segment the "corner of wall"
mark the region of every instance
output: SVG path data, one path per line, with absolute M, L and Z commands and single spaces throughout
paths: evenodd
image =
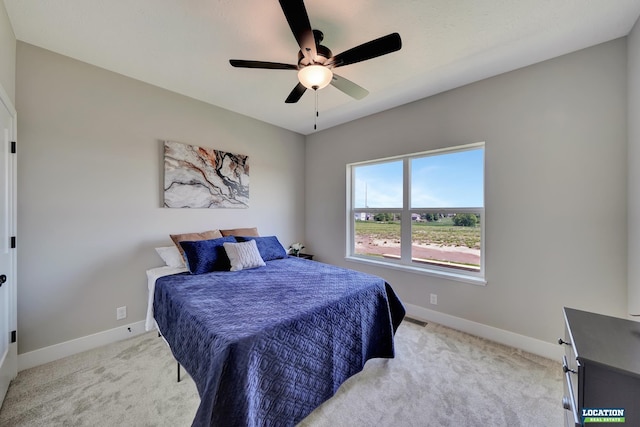
M 640 114 L 640 17 L 627 37 L 627 69 L 628 99 L 627 126 L 628 149 L 627 196 L 628 200 L 627 215 L 628 238 L 627 245 L 628 249 L 627 260 L 628 312 L 632 315 L 640 315 L 640 265 L 637 261 L 640 256 L 640 224 L 637 220 L 640 214 L 640 124 L 636 119 Z
M 0 2 L 0 86 L 6 93 L 13 104 L 16 102 L 15 93 L 16 65 L 16 39 L 4 2 Z

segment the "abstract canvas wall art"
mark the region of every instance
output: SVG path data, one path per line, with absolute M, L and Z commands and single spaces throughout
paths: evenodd
M 242 155 L 171 141 L 164 141 L 164 206 L 171 208 L 249 208 L 249 165 L 248 156 Z

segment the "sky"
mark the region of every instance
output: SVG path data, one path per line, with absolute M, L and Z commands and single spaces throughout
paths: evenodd
M 484 148 L 476 148 L 471 150 L 425 156 L 411 160 L 411 208 L 440 208 L 483 207 Z M 389 162 L 366 165 L 355 166 L 355 208 L 402 208 L 403 160 L 395 160 Z

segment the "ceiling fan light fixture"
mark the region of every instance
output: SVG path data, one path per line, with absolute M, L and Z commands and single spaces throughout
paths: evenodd
M 320 65 L 309 65 L 299 70 L 298 74 L 298 78 L 301 84 L 305 86 L 306 88 L 315 90 L 324 88 L 330 83 L 333 77 L 332 71 L 327 67 Z

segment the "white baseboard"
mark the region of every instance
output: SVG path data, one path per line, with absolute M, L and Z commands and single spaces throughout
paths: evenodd
M 430 321 L 464 332 L 538 355 L 554 360 L 560 360 L 564 351 L 562 346 L 522 335 L 486 325 L 414 305 L 404 303 L 407 310 L 407 315 L 417 320 Z
M 560 360 L 563 353 L 561 346 L 511 332 L 464 319 L 414 305 L 404 303 L 408 316 L 418 320 L 429 321 L 516 348 L 554 360 Z M 20 371 L 47 363 L 65 357 L 145 333 L 145 321 L 140 321 L 134 323 L 50 346 L 18 355 L 18 371 Z
M 135 336 L 146 332 L 144 320 L 134 323 L 122 326 L 83 337 L 46 347 L 18 355 L 18 371 L 20 371 L 60 359 L 75 354 Z

